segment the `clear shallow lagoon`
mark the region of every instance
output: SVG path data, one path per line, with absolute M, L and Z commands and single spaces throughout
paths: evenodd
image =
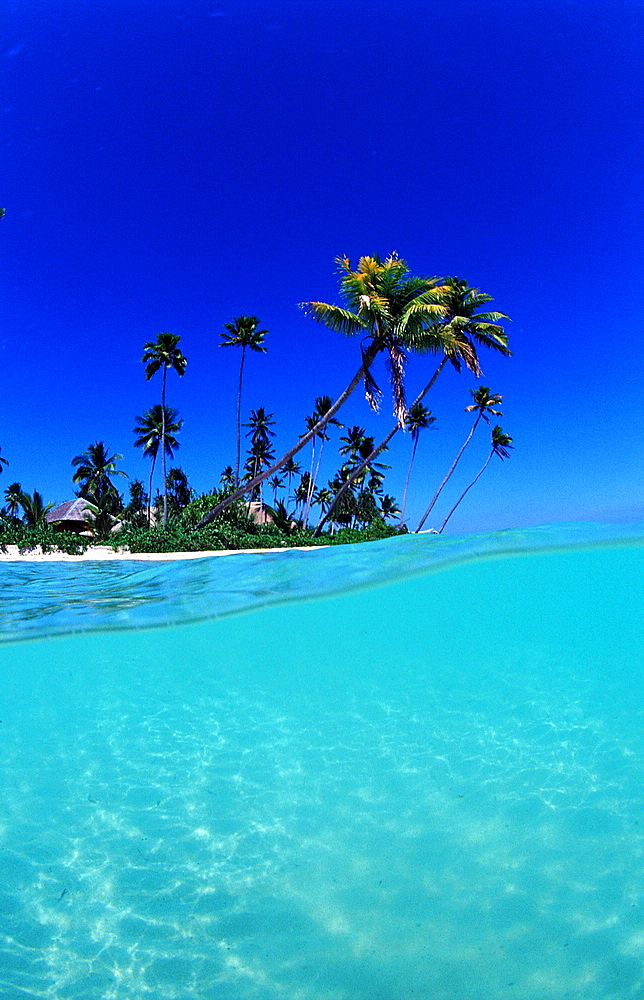
M 1 648 L 0 997 L 61 1000 L 417 1000 L 560 1000 L 622 1000 L 644 996 L 644 527 L 574 525 L 457 539 L 416 536 L 356 547 L 157 564 L 2 564 L 6 644 Z

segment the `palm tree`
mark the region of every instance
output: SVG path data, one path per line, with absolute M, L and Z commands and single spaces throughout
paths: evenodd
M 180 431 L 183 424 L 183 419 L 177 420 L 178 409 L 165 406 L 165 413 L 162 412 L 161 404 L 154 404 L 150 409 L 135 417 L 137 422 L 132 432 L 138 436 L 133 446 L 143 448 L 143 455 L 152 460 L 149 480 L 148 499 L 148 525 L 151 520 L 152 490 L 153 476 L 160 446 L 163 438 L 165 444 L 165 453 L 168 458 L 173 459 L 175 450 L 179 448 L 179 443 L 175 435 Z
M 43 497 L 38 491 L 34 490 L 32 495 L 22 491 L 19 502 L 24 512 L 23 521 L 27 526 L 34 527 L 44 522 L 46 513 L 55 506 L 53 503 L 44 504 Z
M 274 415 L 273 413 L 266 413 L 264 407 L 260 407 L 256 410 L 251 410 L 249 421 L 242 426 L 250 428 L 245 437 L 250 437 L 253 444 L 260 440 L 265 444 L 270 444 L 270 438 L 275 436 L 275 432 L 270 428 L 275 425 L 275 421 L 271 419 Z
M 306 526 L 303 520 L 303 514 L 309 493 L 311 477 L 309 471 L 304 471 L 301 476 L 300 481 L 295 490 L 294 497 L 296 504 L 296 513 L 299 506 L 302 517 L 301 515 L 300 519 L 304 528 Z
M 229 465 L 222 470 L 220 477 L 220 486 L 225 490 L 233 488 L 237 485 L 237 481 L 233 467 Z
M 277 503 L 277 490 L 281 488 L 284 484 L 284 481 L 278 475 L 274 475 L 269 481 L 269 485 L 273 491 L 273 501 L 275 506 Z
M 186 507 L 191 501 L 195 495 L 189 484 L 188 477 L 181 467 L 169 468 L 167 476 L 167 485 L 169 500 L 169 504 L 173 514 L 176 515 Z
M 258 329 L 259 321 L 257 317 L 244 315 L 234 318 L 232 323 L 224 324 L 226 332 L 221 334 L 222 342 L 219 347 L 237 346 L 242 348 L 239 372 L 236 424 L 236 457 L 235 472 L 236 484 L 239 484 L 239 474 L 241 450 L 241 402 L 245 354 L 247 349 L 260 353 L 266 353 L 266 349 L 263 345 L 265 335 L 270 331 Z
M 274 458 L 274 453 L 270 439 L 275 436 L 275 432 L 270 428 L 275 424 L 272 413 L 268 414 L 262 406 L 256 410 L 252 410 L 248 422 L 242 426 L 250 428 L 246 436 L 251 438 L 251 444 L 245 466 L 246 478 L 252 479 L 258 476 L 265 465 L 270 465 Z M 261 481 L 252 493 L 253 498 L 259 496 L 260 502 L 263 502 Z
M 416 534 L 421 530 L 426 520 L 438 499 L 444 487 L 453 473 L 465 450 L 472 438 L 481 419 L 489 424 L 488 412 L 495 415 L 503 415 L 501 411 L 492 407 L 502 405 L 502 396 L 498 394 L 490 394 L 489 387 L 482 385 L 476 390 L 469 390 L 474 402 L 465 408 L 466 413 L 474 411 L 478 414 L 466 439 L 444 478 L 440 484 L 422 517 L 416 530 Z
M 412 451 L 405 481 L 402 503 L 400 514 L 399 527 L 403 524 L 410 477 L 415 457 L 421 430 L 425 429 L 435 422 L 436 418 L 432 415 L 432 411 L 423 406 L 422 403 L 414 403 L 408 410 L 406 422 L 406 429 L 410 431 L 413 444 Z
M 287 499 L 291 498 L 291 493 L 292 479 L 293 475 L 298 475 L 301 471 L 301 466 L 292 458 L 290 458 L 279 471 L 288 476 L 288 495 Z
M 373 408 L 377 408 L 379 391 L 371 373 L 371 365 L 381 352 L 387 353 L 397 423 L 403 423 L 405 412 L 403 378 L 406 350 L 431 351 L 437 352 L 449 350 L 454 336 L 443 332 L 448 315 L 447 308 L 440 303 L 440 289 L 436 278 L 410 278 L 407 264 L 394 253 L 383 261 L 377 256 L 360 258 L 357 270 L 353 270 L 347 257 L 335 258 L 341 274 L 340 289 L 347 308 L 320 302 L 301 303 L 305 313 L 337 332 L 361 338 L 362 363 L 352 379 L 330 408 L 310 430 L 272 466 L 261 473 L 261 480 L 269 477 L 310 442 L 335 415 L 360 383 L 364 381 L 366 396 Z M 210 523 L 224 507 L 256 487 L 259 479 L 245 484 L 214 508 L 199 522 L 198 528 Z
M 157 335 L 156 341 L 145 343 L 142 361 L 146 366 L 145 371 L 146 380 L 150 380 L 159 369 L 163 369 L 161 407 L 162 421 L 161 443 L 163 486 L 163 528 L 167 523 L 167 496 L 165 440 L 166 432 L 165 422 L 166 406 L 165 400 L 167 372 L 170 367 L 181 377 L 185 372 L 187 360 L 178 347 L 180 336 L 167 332 L 162 332 Z
M 394 497 L 386 494 L 381 498 L 380 505 L 380 512 L 384 520 L 386 520 L 391 517 L 394 517 L 402 513 Z
M 117 492 L 110 478 L 116 475 L 127 478 L 127 474 L 116 468 L 116 462 L 123 459 L 123 455 L 119 454 L 110 455 L 108 449 L 102 440 L 89 445 L 86 451 L 74 457 L 71 464 L 77 468 L 71 480 L 81 486 L 80 494 L 85 497 L 89 496 L 95 498 L 98 503 L 107 496 Z
M 486 461 L 475 477 L 461 494 L 447 515 L 437 533 L 442 533 L 446 525 L 454 512 L 472 486 L 476 483 L 487 467 L 492 457 L 496 454 L 502 460 L 510 457 L 509 449 L 515 447 L 511 444 L 513 440 L 511 436 L 503 432 L 501 426 L 497 425 L 492 429 L 492 447 Z
M 476 311 L 492 300 L 491 296 L 469 286 L 466 281 L 455 277 L 445 277 L 440 287 L 440 301 L 445 311 L 444 321 L 440 325 L 442 341 L 440 349 L 444 353 L 444 357 L 427 384 L 416 398 L 413 405 L 420 402 L 431 389 L 448 361 L 460 373 L 463 364 L 478 377 L 482 374 L 478 359 L 477 346 L 484 346 L 498 351 L 506 356 L 511 354 L 508 346 L 508 337 L 500 324 L 500 320 L 510 320 L 505 314 L 497 311 Z M 389 443 L 402 426 L 398 420 L 388 434 L 369 457 L 371 462 Z M 337 500 L 351 484 L 351 479 L 338 494 Z M 324 518 L 317 526 L 315 534 L 319 534 L 324 523 Z M 327 513 L 327 518 L 332 514 L 333 504 Z M 361 470 L 357 468 L 353 476 L 360 475 Z
M 317 506 L 319 505 L 323 513 L 325 512 L 333 498 L 334 494 L 329 488 L 323 487 L 314 492 L 312 499 L 312 503 Z
M 1 455 L 1 448 L 0 451 L 0 474 L 1 474 L 3 470 L 3 466 L 7 466 L 9 464 L 8 460 L 4 459 Z
M 328 439 L 328 435 L 324 429 L 312 437 L 311 442 L 312 447 L 310 473 L 309 491 L 303 516 L 303 522 L 306 526 L 319 472 L 325 443 Z M 313 415 L 305 417 L 307 429 L 311 430 L 328 411 L 332 405 L 331 396 L 325 395 L 317 397 Z M 316 436 L 320 438 L 320 447 L 316 464 L 315 455 Z M 342 428 L 342 423 L 334 418 L 328 421 L 327 426 L 331 424 Z
M 8 486 L 4 493 L 4 497 L 7 511 L 10 516 L 17 516 L 20 505 L 20 498 L 23 493 L 20 482 L 14 482 Z

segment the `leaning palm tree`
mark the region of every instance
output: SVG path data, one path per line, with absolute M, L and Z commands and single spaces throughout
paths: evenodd
M 315 301 L 302 303 L 303 312 L 339 333 L 361 338 L 361 365 L 345 389 L 314 427 L 310 428 L 277 462 L 216 506 L 199 523 L 199 528 L 211 522 L 225 506 L 257 487 L 260 481 L 269 477 L 310 442 L 336 414 L 360 383 L 364 383 L 366 396 L 371 406 L 377 410 L 380 393 L 371 372 L 371 366 L 381 352 L 387 355 L 397 423 L 404 423 L 405 407 L 403 376 L 407 350 L 443 352 L 449 349 L 453 338 L 443 332 L 448 313 L 440 301 L 439 278 L 410 277 L 408 265 L 394 253 L 383 261 L 377 256 L 360 258 L 357 269 L 353 271 L 348 257 L 335 258 L 341 274 L 340 288 L 345 307 Z
M 486 461 L 475 477 L 461 494 L 449 512 L 438 530 L 438 534 L 442 533 L 449 520 L 467 493 L 478 480 L 484 472 L 495 453 L 502 460 L 510 457 L 509 449 L 515 447 L 511 444 L 513 440 L 511 436 L 503 432 L 501 426 L 497 425 L 492 429 L 492 447 Z
M 237 400 L 236 431 L 236 458 L 235 471 L 236 483 L 239 484 L 239 476 L 241 449 L 241 404 L 244 362 L 247 349 L 260 353 L 266 353 L 266 349 L 263 345 L 265 335 L 270 331 L 258 329 L 259 321 L 257 317 L 243 315 L 233 319 L 232 323 L 223 324 L 226 332 L 221 334 L 222 342 L 219 347 L 236 346 L 242 348 L 240 363 Z
M 434 495 L 423 515 L 416 530 L 417 534 L 421 530 L 426 520 L 437 501 L 443 489 L 455 470 L 465 450 L 472 438 L 481 419 L 485 420 L 486 423 L 490 423 L 487 413 L 503 416 L 503 412 L 493 408 L 502 404 L 502 395 L 490 393 L 489 387 L 482 385 L 476 390 L 469 390 L 474 402 L 465 408 L 466 412 L 476 412 L 476 417 L 467 437 Z
M 400 514 L 399 527 L 403 524 L 410 478 L 416 454 L 420 434 L 421 430 L 426 429 L 434 423 L 436 419 L 432 414 L 432 412 L 420 403 L 414 403 L 408 410 L 406 424 L 406 428 L 411 434 L 413 445 L 405 481 L 402 503 L 400 510 Z
M 132 432 L 137 436 L 133 446 L 142 448 L 144 457 L 152 459 L 149 480 L 147 516 L 149 526 L 151 519 L 152 491 L 153 477 L 160 446 L 163 438 L 166 457 L 172 460 L 175 451 L 180 447 L 176 435 L 181 429 L 183 423 L 182 419 L 177 420 L 178 409 L 166 406 L 164 415 L 160 404 L 154 404 L 150 409 L 135 417 L 137 422 Z M 165 426 L 165 435 L 162 433 Z
M 498 311 L 481 311 L 481 307 L 492 301 L 492 297 L 468 285 L 466 281 L 455 277 L 443 278 L 440 288 L 440 301 L 445 311 L 445 318 L 441 326 L 443 358 L 427 384 L 415 399 L 413 405 L 420 402 L 431 389 L 448 361 L 460 373 L 463 364 L 478 377 L 482 374 L 478 359 L 477 347 L 484 346 L 509 356 L 508 338 L 499 322 L 510 318 Z M 402 425 L 398 420 L 391 430 L 375 449 L 368 461 L 373 460 L 390 442 Z M 350 488 L 354 477 L 359 476 L 362 470 L 358 467 L 336 497 L 339 501 L 345 490 Z M 315 534 L 319 534 L 324 523 L 324 518 L 317 526 Z M 326 516 L 331 516 L 333 508 L 332 504 Z
M 111 478 L 117 476 L 128 478 L 126 473 L 116 468 L 116 462 L 123 460 L 123 455 L 119 454 L 110 455 L 108 449 L 102 440 L 89 445 L 86 451 L 74 457 L 71 464 L 77 469 L 72 478 L 73 483 L 80 484 L 82 496 L 90 495 L 99 501 L 110 493 L 117 493 Z
M 145 371 L 146 380 L 150 380 L 159 369 L 163 370 L 161 407 L 162 419 L 161 447 L 163 484 L 163 528 L 167 526 L 167 482 L 165 440 L 166 430 L 165 423 L 166 405 L 165 400 L 167 372 L 170 367 L 181 377 L 185 372 L 187 361 L 178 346 L 180 336 L 167 332 L 162 332 L 157 335 L 156 341 L 145 343 L 142 361 L 146 366 Z

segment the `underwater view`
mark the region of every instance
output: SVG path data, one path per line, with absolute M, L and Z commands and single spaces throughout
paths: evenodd
M 4 637 L 1 654 L 0 997 L 66 1000 L 279 1000 L 453 1000 L 641 997 L 644 989 L 644 663 L 642 525 L 616 527 L 577 524 L 465 537 L 405 536 L 365 545 L 164 563 L 5 563 Z

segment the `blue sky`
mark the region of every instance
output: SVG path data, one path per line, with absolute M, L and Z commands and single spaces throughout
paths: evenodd
M 643 279 L 644 3 L 577 0 L 402 0 L 398 3 L 256 0 L 95 0 L 7 0 L 0 40 L 1 131 L 0 202 L 8 210 L 0 226 L 2 413 L 3 490 L 14 479 L 58 502 L 73 496 L 71 458 L 99 438 L 124 456 L 123 469 L 145 480 L 149 466 L 132 446 L 134 417 L 159 400 L 160 384 L 143 380 L 142 345 L 164 329 L 178 334 L 189 363 L 184 379 L 169 377 L 168 400 L 185 420 L 178 459 L 199 491 L 217 483 L 221 467 L 233 461 L 237 352 L 217 347 L 223 324 L 239 314 L 255 314 L 269 331 L 267 355 L 248 360 L 243 410 L 263 406 L 275 414 L 280 452 L 299 434 L 318 394 L 340 392 L 359 364 L 358 344 L 315 324 L 296 308 L 303 299 L 338 301 L 335 256 L 398 252 L 416 274 L 456 275 L 494 296 L 494 306 L 510 315 L 512 359 L 483 355 L 484 383 L 504 396 L 502 425 L 517 445 L 510 462 L 494 461 L 449 525 L 454 533 L 579 519 L 617 521 L 642 517 L 641 320 L 637 305 Z M 410 526 L 417 520 L 470 427 L 468 390 L 478 382 L 446 371 L 427 401 L 438 420 L 421 438 L 409 501 Z M 392 426 L 388 399 L 376 417 L 358 391 L 340 418 L 380 437 Z M 488 433 L 480 430 L 436 519 L 482 464 L 488 450 Z M 387 460 L 392 466 L 385 488 L 400 499 L 411 442 L 400 435 Z M 411 358 L 406 377 L 410 399 L 427 380 L 432 359 Z

